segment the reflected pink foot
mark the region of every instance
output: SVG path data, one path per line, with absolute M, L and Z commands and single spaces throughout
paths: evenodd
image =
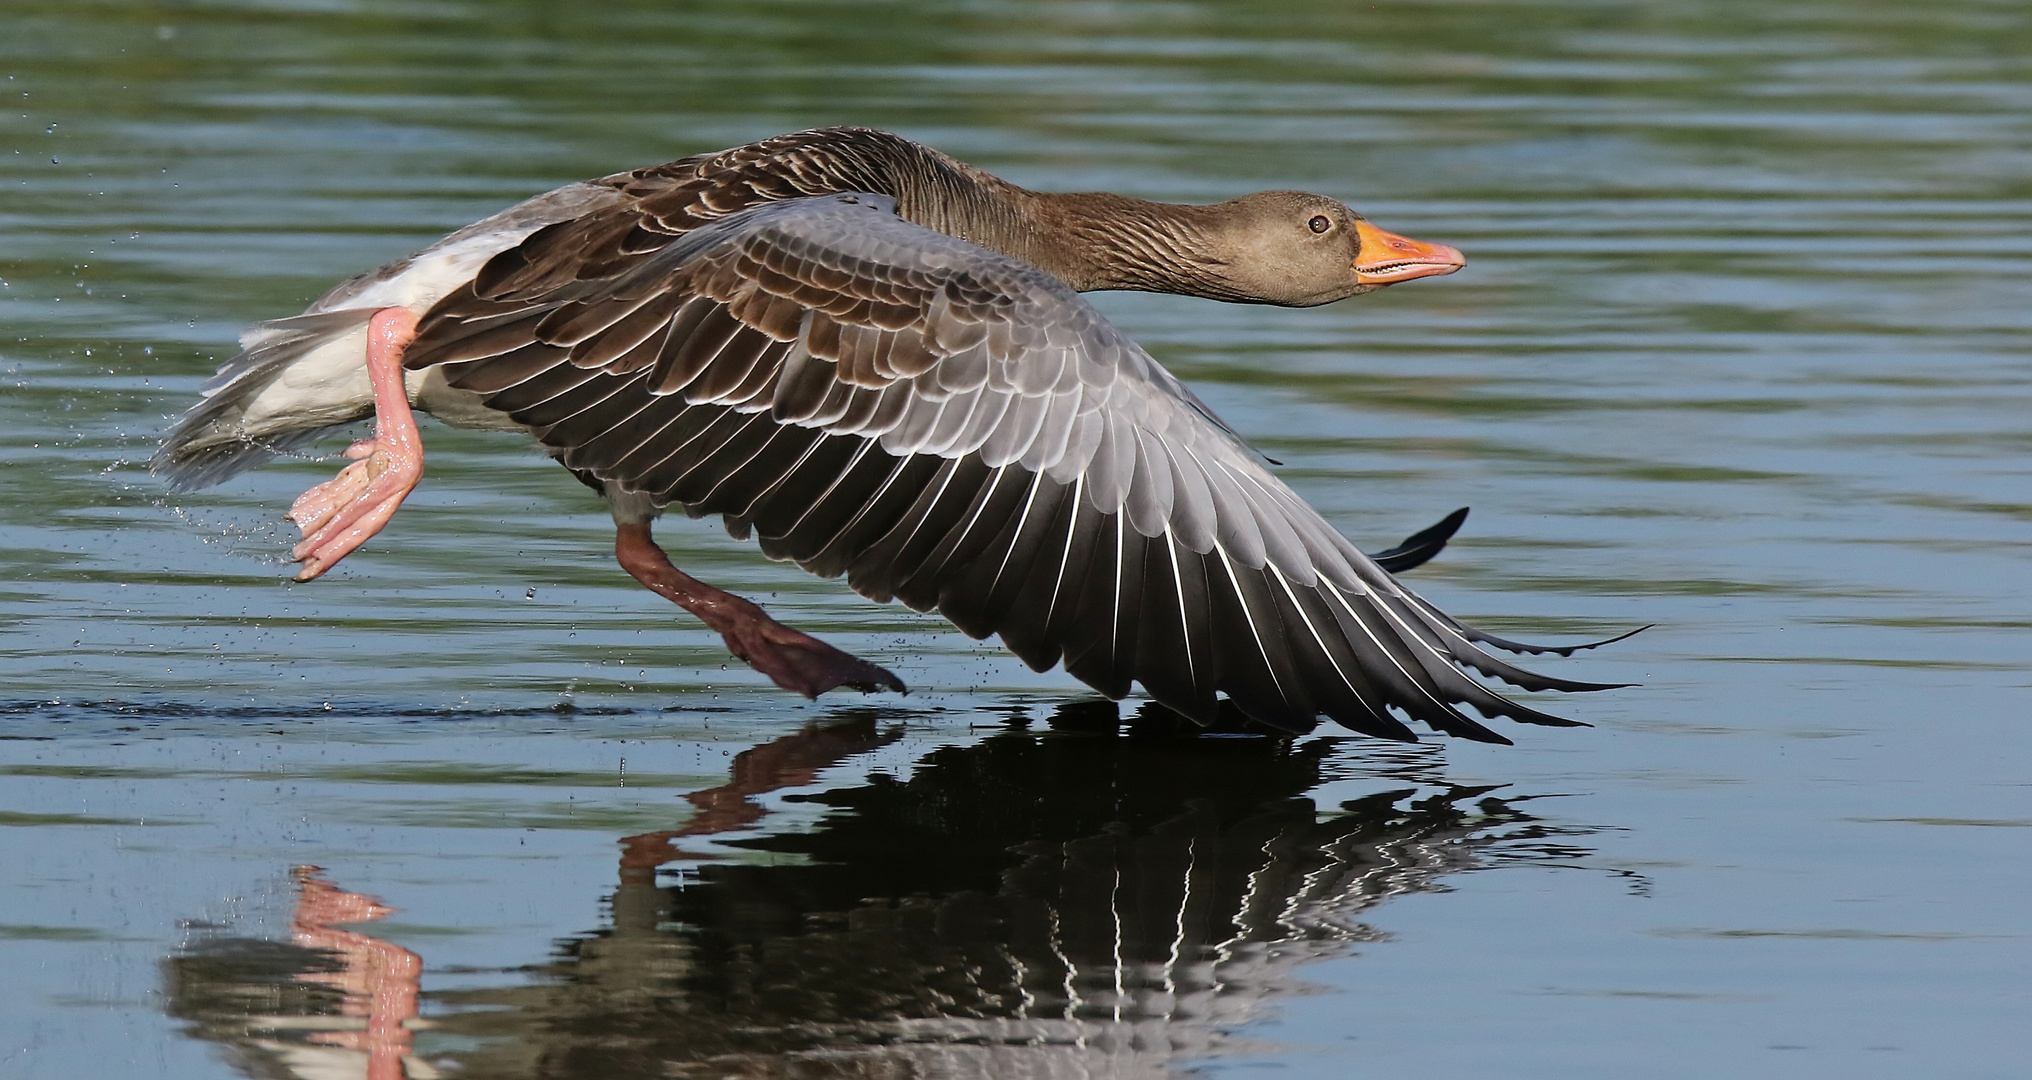
M 303 564 L 295 580 L 312 581 L 381 530 L 421 478 L 423 462 L 421 440 L 407 396 L 401 364 L 403 351 L 415 335 L 418 315 L 404 308 L 385 308 L 370 320 L 367 365 L 374 392 L 376 423 L 375 438 L 354 443 L 344 454 L 353 460 L 334 480 L 312 487 L 295 501 L 287 517 L 299 527 L 305 538 L 292 549 L 291 558 Z

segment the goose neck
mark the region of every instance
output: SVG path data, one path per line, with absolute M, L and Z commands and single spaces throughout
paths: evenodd
M 1212 254 L 1205 207 L 1161 203 L 1108 193 L 1046 193 L 1031 191 L 965 166 L 962 171 L 931 178 L 933 182 L 905 186 L 901 210 L 912 220 L 1029 263 L 1061 279 L 1077 291 L 1127 290 L 1190 294 L 1225 299 L 1240 299 L 1218 274 L 1223 262 Z

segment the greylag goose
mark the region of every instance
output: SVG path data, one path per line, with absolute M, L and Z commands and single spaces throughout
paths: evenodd
M 723 516 L 730 532 L 875 600 L 937 611 L 976 639 L 992 634 L 1038 671 L 1055 664 L 1114 699 L 1139 682 L 1157 702 L 1208 724 L 1225 698 L 1249 717 L 1290 731 L 1308 731 L 1322 714 L 1357 732 L 1404 741 L 1415 737 L 1397 713 L 1459 737 L 1509 742 L 1459 708 L 1536 724 L 1574 724 L 1498 696 L 1464 668 L 1534 691 L 1609 688 L 1525 672 L 1478 647 L 1567 654 L 1580 647 L 1523 646 L 1462 625 L 1404 587 L 1276 478 L 1239 434 L 1077 294 L 1106 288 L 1166 292 L 1244 303 L 1313 306 L 1461 268 L 1459 251 L 1390 234 L 1326 196 L 1273 190 L 1201 207 L 1106 195 L 1033 193 L 894 134 L 830 127 L 561 187 L 452 234 L 415 255 L 340 284 L 299 315 L 257 325 L 167 437 L 152 465 L 177 488 L 207 487 L 334 427 L 374 416 L 376 433 L 345 451 L 353 463 L 294 503 L 300 581 L 318 577 L 382 528 L 421 476 L 423 454 L 412 406 L 455 426 L 524 432 L 608 501 L 617 529 L 616 558 L 632 576 L 721 632 L 731 652 L 783 687 L 812 697 L 836 687 L 904 689 L 894 675 L 771 619 L 757 606 L 678 571 L 650 535 L 665 507 Z

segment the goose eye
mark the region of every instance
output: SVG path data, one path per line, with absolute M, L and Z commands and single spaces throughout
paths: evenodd
M 1331 221 L 1325 215 L 1313 216 L 1309 223 L 1310 230 L 1315 234 L 1323 234 L 1331 228 Z

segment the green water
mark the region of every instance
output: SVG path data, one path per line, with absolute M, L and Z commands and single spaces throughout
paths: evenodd
M 8 2 L 0 8 L 0 892 L 0 1077 L 367 1075 L 367 996 L 329 982 L 387 955 L 420 963 L 403 1068 L 412 1076 L 1135 1076 L 1272 1069 L 1296 1076 L 2018 1076 L 2028 1021 L 2032 656 L 2032 15 L 2019 2 L 876 3 Z M 1415 586 L 1450 612 L 1500 632 L 1543 637 L 1656 629 L 1547 671 L 1643 686 L 1554 704 L 1592 729 L 1506 729 L 1519 746 L 1179 738 L 998 650 L 765 560 L 706 522 L 661 527 L 678 563 L 898 672 L 913 694 L 807 704 L 774 691 L 613 564 L 608 519 L 589 492 L 516 439 L 428 427 L 429 477 L 386 532 L 320 582 L 288 583 L 284 507 L 333 464 L 287 459 L 211 491 L 170 498 L 138 464 L 248 323 L 294 312 L 333 282 L 555 184 L 830 122 L 890 127 L 1026 185 L 1208 201 L 1271 186 L 1330 192 L 1394 231 L 1463 248 L 1466 272 L 1307 312 L 1117 294 L 1095 301 L 1284 466 L 1281 475 L 1371 551 L 1468 504 L 1474 516 Z M 305 867 L 394 911 L 321 938 L 292 927 Z

